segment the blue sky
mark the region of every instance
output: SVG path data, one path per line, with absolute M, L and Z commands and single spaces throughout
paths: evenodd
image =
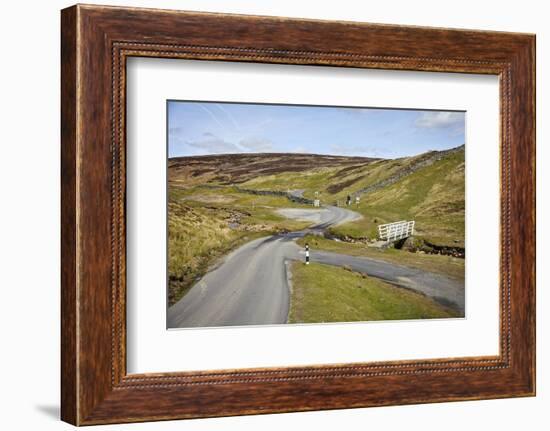
M 168 135 L 169 157 L 214 154 L 260 152 L 287 152 L 363 156 L 393 158 L 413 155 L 432 150 L 443 150 L 464 144 L 465 113 L 449 111 L 396 110 L 390 109 L 325 107 L 290 105 L 269 105 L 236 103 L 168 101 Z

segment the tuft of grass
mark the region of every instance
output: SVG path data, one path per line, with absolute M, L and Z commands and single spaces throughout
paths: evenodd
M 341 239 L 350 238 L 355 240 L 372 239 L 376 238 L 378 235 L 378 224 L 386 223 L 387 222 L 383 219 L 365 214 L 362 210 L 363 218 L 355 221 L 342 224 L 343 225 L 335 226 L 329 228 L 329 233 Z M 357 209 L 352 207 L 352 211 Z
M 291 306 L 289 316 L 289 323 L 351 322 L 360 321 L 423 319 L 457 317 L 456 313 L 425 296 L 408 290 L 396 287 L 366 275 L 350 271 L 343 268 L 314 263 L 306 265 L 301 262 L 293 262 L 291 266 L 292 276 L 292 285 Z
M 168 294 L 169 305 L 173 304 L 185 294 L 198 278 L 203 275 L 215 260 L 241 243 L 251 238 L 251 234 L 230 229 L 225 219 L 229 214 L 222 211 L 217 211 L 199 207 L 192 207 L 179 202 L 169 202 L 168 207 L 168 275 L 169 279 Z

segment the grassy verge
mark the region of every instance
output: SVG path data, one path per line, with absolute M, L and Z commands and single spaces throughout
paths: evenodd
M 453 311 L 444 307 L 427 297 L 405 289 L 395 287 L 389 284 L 362 274 L 352 272 L 343 268 L 313 263 L 305 266 L 302 262 L 293 262 L 291 269 L 292 273 L 292 283 L 291 306 L 289 316 L 289 323 L 347 322 L 358 321 L 419 319 L 456 317 Z
M 368 213 L 367 211 L 360 211 L 357 206 L 346 207 L 353 211 L 360 212 L 364 217 L 356 221 L 345 223 L 341 225 L 330 227 L 329 231 L 331 234 L 340 238 L 365 239 L 375 239 L 378 235 L 378 224 L 386 223 L 386 220 Z
M 465 260 L 451 256 L 413 253 L 407 251 L 391 248 L 383 249 L 371 248 L 359 243 L 348 243 L 331 240 L 319 236 L 310 235 L 301 238 L 297 241 L 299 245 L 304 246 L 307 241 L 312 250 L 322 250 L 355 256 L 360 256 L 382 260 L 401 265 L 420 269 L 445 275 L 460 280 L 464 280 L 465 276 Z

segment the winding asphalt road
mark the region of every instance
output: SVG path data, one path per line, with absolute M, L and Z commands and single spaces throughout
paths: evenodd
M 236 326 L 286 323 L 289 310 L 289 291 L 285 265 L 291 260 L 304 260 L 303 250 L 294 242 L 309 233 L 323 232 L 328 227 L 359 219 L 361 214 L 342 208 L 328 206 L 320 209 L 286 209 L 278 211 L 290 218 L 310 221 L 316 224 L 302 231 L 270 236 L 252 241 L 231 252 L 210 271 L 179 301 L 167 310 L 167 328 Z M 443 276 L 374 259 L 357 257 L 322 251 L 311 251 L 310 261 L 339 266 L 346 265 L 359 272 L 364 272 L 398 286 L 421 292 L 444 304 L 464 313 L 464 283 Z

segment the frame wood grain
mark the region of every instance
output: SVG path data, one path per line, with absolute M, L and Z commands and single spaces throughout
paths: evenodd
M 78 5 L 62 11 L 61 44 L 62 51 L 61 138 L 62 239 L 61 412 L 62 420 L 77 425 L 374 406 L 535 395 L 535 35 L 261 17 Z M 125 137 L 126 59 L 132 56 L 312 65 L 492 74 L 500 76 L 501 136 L 501 182 L 500 355 L 493 357 L 444 358 L 436 360 L 344 364 L 320 366 L 128 375 L 125 364 Z

